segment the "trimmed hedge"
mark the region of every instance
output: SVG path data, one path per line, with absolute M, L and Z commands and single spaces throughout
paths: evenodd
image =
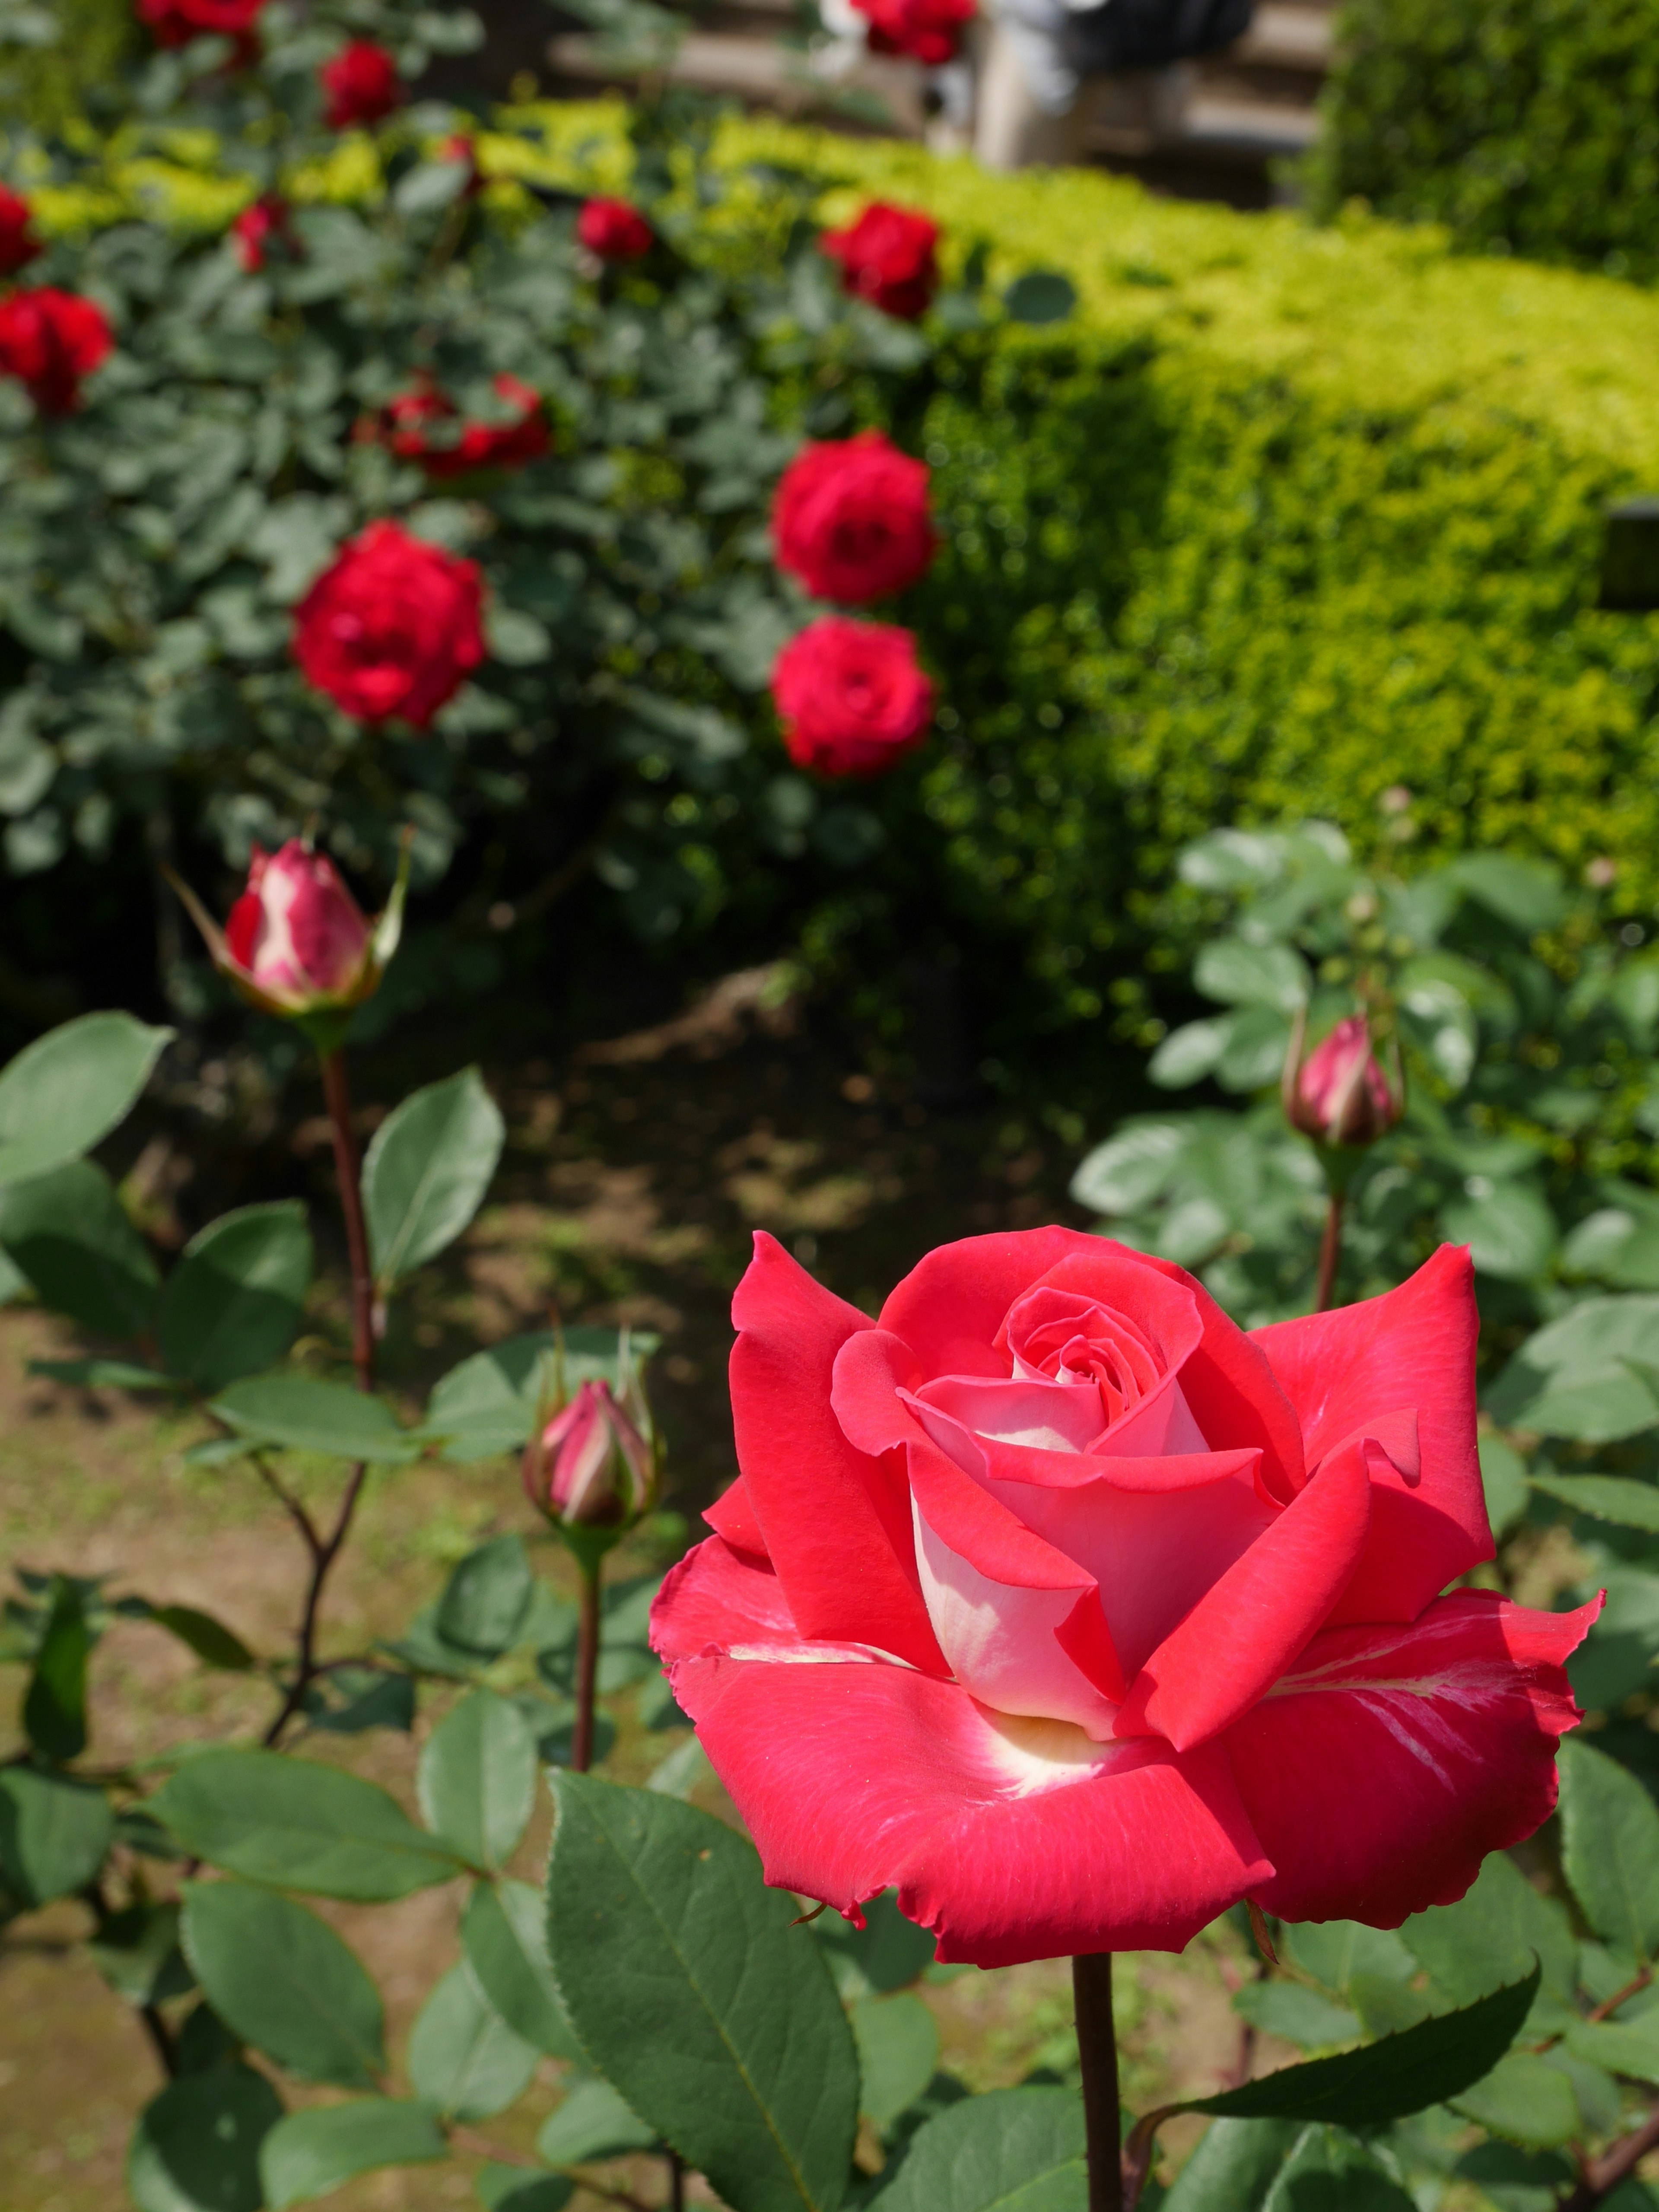
M 1338 61 L 1322 101 L 1324 128 L 1306 173 L 1315 210 L 1328 216 L 1357 196 L 1389 217 L 1444 222 L 1460 244 L 1475 251 L 1507 252 L 1650 280 L 1659 275 L 1659 0 L 1347 0 L 1340 21 Z

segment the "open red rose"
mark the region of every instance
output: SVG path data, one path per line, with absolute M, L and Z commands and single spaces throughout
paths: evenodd
M 504 372 L 494 380 L 495 392 L 515 412 L 502 423 L 467 422 L 455 435 L 433 437 L 434 428 L 452 428 L 457 420 L 455 410 L 443 394 L 429 386 L 394 398 L 386 410 L 386 444 L 402 458 L 417 460 L 434 478 L 456 476 L 483 466 L 514 467 L 546 454 L 550 443 L 539 395 L 520 380 Z
M 43 249 L 32 228 L 32 210 L 29 202 L 23 197 L 0 185 L 0 275 L 10 276 L 38 256 Z
M 821 234 L 820 248 L 841 264 L 844 289 L 898 319 L 915 320 L 925 313 L 939 283 L 936 253 L 939 228 L 924 216 L 887 204 L 872 202 L 847 229 Z
M 376 43 L 362 40 L 353 41 L 319 70 L 319 81 L 325 95 L 325 119 L 329 128 L 343 129 L 356 125 L 372 126 L 395 111 L 402 102 L 404 90 L 392 53 Z
M 106 317 L 92 301 L 52 288 L 15 291 L 0 301 L 0 372 L 21 380 L 42 413 L 59 415 L 70 413 L 79 404 L 81 382 L 109 355 L 113 341 Z
M 903 629 L 827 616 L 808 625 L 783 648 L 774 667 L 771 685 L 786 749 L 797 765 L 828 775 L 874 775 L 886 770 L 923 738 L 932 714 L 933 684 L 916 663 L 914 637 Z
M 910 57 L 930 67 L 940 66 L 954 58 L 959 49 L 962 31 L 978 12 L 974 0 L 850 0 L 854 9 L 868 19 L 867 45 L 872 51 Z
M 629 203 L 618 199 L 599 197 L 586 199 L 577 217 L 576 234 L 579 242 L 602 260 L 613 261 L 639 258 L 649 252 L 655 241 L 651 224 Z
M 295 611 L 294 651 L 305 677 L 350 714 L 374 722 L 396 715 L 417 726 L 424 726 L 485 656 L 481 623 L 483 583 L 477 565 L 410 536 L 395 523 L 380 520 L 362 532 L 313 585 Z
M 899 452 L 879 431 L 870 430 L 845 441 L 808 444 L 784 471 L 775 499 L 772 524 L 778 562 L 818 596 L 858 605 L 906 587 L 927 570 L 936 543 L 928 514 L 928 469 Z
M 1487 1853 L 1530 1834 L 1554 1805 L 1556 1741 L 1578 1717 L 1563 1666 L 1597 1610 L 1540 1613 L 1487 1591 L 1438 1592 L 1492 1552 L 1476 1453 L 1474 1368 L 1477 1321 L 1468 1253 L 1445 1246 L 1405 1285 L 1376 1300 L 1244 1334 L 1181 1268 L 1091 1236 L 1055 1228 L 972 1238 L 930 1253 L 871 1318 L 831 1296 L 764 1236 L 736 1296 L 731 1382 L 740 1478 L 706 1516 L 717 1531 L 674 1571 L 654 1606 L 651 1635 L 705 1748 L 760 1848 L 768 1880 L 855 1912 L 863 1900 L 896 1884 L 902 1911 L 937 1934 L 939 1956 L 985 1965 L 1133 1948 L 1175 1948 L 1242 1898 L 1291 1920 L 1352 1917 L 1382 1926 L 1463 1894 Z
M 150 29 L 159 45 L 167 47 L 182 46 L 196 39 L 216 34 L 235 39 L 238 47 L 237 59 L 245 64 L 257 56 L 258 48 L 253 32 L 264 0 L 137 0 L 137 14 Z

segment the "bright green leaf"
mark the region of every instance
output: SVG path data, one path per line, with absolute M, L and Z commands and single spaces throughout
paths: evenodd
M 1532 1488 L 1585 1516 L 1651 1534 L 1659 1534 L 1659 1485 L 1629 1478 L 1589 1474 L 1569 1477 L 1541 1471 L 1528 1478 Z
M 372 2098 L 288 2114 L 273 2127 L 262 2146 L 259 2164 L 266 2202 L 272 2212 L 323 2196 L 362 2173 L 383 2167 L 431 2162 L 447 2156 L 447 2141 L 432 2114 L 420 2103 Z
M 1645 1789 L 1630 1771 L 1589 1745 L 1571 1738 L 1562 1745 L 1559 1760 L 1564 1871 L 1589 1923 L 1601 1937 L 1645 1963 L 1659 1953 L 1659 1813 Z
M 399 1426 L 390 1407 L 379 1398 L 344 1384 L 282 1373 L 238 1380 L 215 1399 L 211 1410 L 232 1428 L 254 1443 L 320 1453 L 349 1460 L 386 1463 L 403 1462 L 417 1455 L 420 1443 Z
M 386 2068 L 380 1996 L 372 1979 L 340 1937 L 313 1912 L 286 1896 L 240 1882 L 185 1883 L 181 1936 L 185 1956 L 214 2010 L 238 2036 L 301 2078 L 353 2087 L 371 2087 Z
M 1528 1493 L 1526 1466 L 1519 1453 L 1502 1437 L 1488 1433 L 1479 1438 L 1479 1460 L 1488 1517 L 1494 1536 L 1500 1537 L 1522 1517 L 1526 1510 Z
M 535 1736 L 515 1705 L 491 1692 L 479 1688 L 461 1701 L 437 1727 L 422 1751 L 418 1771 L 418 1790 L 422 1815 L 428 1824 L 473 1865 L 498 1868 L 510 1857 L 523 1834 L 534 1803 L 538 1765 Z
M 510 1534 L 493 1540 L 461 1559 L 452 1573 L 437 1609 L 435 1627 L 444 1641 L 465 1652 L 492 1658 L 510 1647 L 528 1620 L 534 1589 L 533 1577 L 522 1538 Z
M 54 1577 L 46 1621 L 35 1653 L 33 1674 L 24 1698 L 22 1719 L 30 1741 L 50 1761 L 64 1764 L 80 1754 L 87 1742 L 86 1673 L 93 1639 L 80 1587 L 69 1577 Z
M 378 1128 L 363 1164 L 363 1191 L 374 1268 L 381 1288 L 386 1288 L 446 1248 L 471 1222 L 488 1188 L 505 1139 L 504 1123 L 476 1067 L 409 1095 Z
M 1269 1980 L 1248 1983 L 1233 1997 L 1233 2009 L 1258 2029 L 1306 2049 L 1322 2049 L 1355 2041 L 1361 2034 L 1361 2022 L 1354 2013 L 1333 2002 L 1319 1992 L 1291 1982 Z
M 1084 2117 L 1079 2097 L 1064 2088 L 1021 2087 L 964 2099 L 938 2113 L 917 2132 L 892 2179 L 871 2199 L 873 2212 L 1084 2212 L 1088 2202 Z
M 278 2094 L 264 2075 L 242 2064 L 221 2066 L 174 2081 L 148 2105 L 139 2118 L 128 2153 L 125 2183 L 137 2212 L 258 2212 L 264 2202 L 259 2173 L 259 2147 L 283 2110 Z
M 407 2054 L 410 2084 L 424 2101 L 449 2118 L 464 2121 L 489 2118 L 514 2102 L 527 2087 L 539 2060 L 537 2048 L 518 2036 L 491 2008 L 467 1967 L 464 1964 L 453 1968 L 436 1984 L 414 2023 Z
M 1569 2080 L 1533 2052 L 1516 2051 L 1509 2053 L 1487 2074 L 1465 2091 L 1449 2099 L 1455 2110 L 1499 2136 L 1526 2148 L 1545 2149 L 1571 2142 L 1579 2131 L 1579 2113 Z
M 640 2118 L 610 2083 L 594 2079 L 575 2079 L 556 2110 L 544 2124 L 537 2142 L 538 2153 L 554 2165 L 580 2165 L 651 2148 L 657 2139 L 654 2130 Z
M 205 1392 L 215 1392 L 241 1377 L 261 1373 L 283 1354 L 299 1329 L 313 1266 L 313 1245 L 303 1206 L 293 1201 L 250 1206 L 219 1218 L 191 1241 L 168 1281 L 157 1322 L 161 1353 L 169 1370 Z
M 0 1072 L 0 1185 L 44 1175 L 91 1150 L 128 1114 L 173 1030 L 147 1027 L 124 1012 L 100 1012 L 79 1018 L 50 1032 L 25 1048 Z
M 38 1906 L 83 1888 L 99 1871 L 113 1837 L 113 1814 L 101 1789 L 16 1763 L 0 1769 L 0 1880 L 21 1902 Z
M 926 2091 L 937 2067 L 939 2048 L 939 2031 L 932 2013 L 920 1997 L 907 1991 L 890 1996 L 866 1997 L 852 2006 L 849 2015 L 858 2053 L 861 2082 L 860 2109 L 879 2129 L 885 2129 Z
M 1164 2199 L 1159 2212 L 1259 2212 L 1262 2201 L 1302 2131 L 1297 2122 L 1218 2119 L 1212 2124 Z

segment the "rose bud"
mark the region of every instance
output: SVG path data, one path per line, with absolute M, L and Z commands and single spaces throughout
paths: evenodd
M 234 903 L 222 931 L 189 889 L 175 877 L 174 886 L 200 930 L 216 966 L 250 1004 L 280 1018 L 301 1021 L 343 1015 L 376 991 L 400 936 L 410 848 L 406 837 L 393 894 L 382 915 L 373 924 L 362 915 L 330 859 L 298 840 L 289 840 L 272 856 L 254 844 L 245 890 Z
M 319 70 L 319 81 L 325 97 L 325 120 L 330 128 L 339 130 L 358 125 L 372 127 L 401 106 L 404 89 L 390 52 L 374 42 L 361 40 L 352 41 Z
M 939 67 L 954 59 L 959 49 L 963 28 L 977 13 L 974 0 L 851 0 L 852 6 L 869 21 L 866 43 L 872 52 L 910 57 L 929 67 Z
M 279 241 L 292 253 L 295 244 L 289 227 L 289 205 L 281 196 L 265 195 L 241 210 L 228 228 L 240 265 L 246 273 L 256 273 L 264 267 L 268 247 Z
M 504 423 L 469 422 L 447 441 L 433 442 L 428 434 L 434 426 L 454 424 L 457 412 L 445 396 L 429 385 L 394 398 L 386 410 L 387 446 L 401 458 L 418 461 L 431 477 L 453 477 L 484 466 L 514 467 L 540 458 L 550 450 L 550 439 L 539 396 L 520 380 L 504 372 L 494 379 L 495 392 L 515 413 Z
M 31 228 L 33 211 L 27 198 L 0 185 L 0 275 L 10 276 L 38 256 L 44 248 Z
M 870 429 L 848 441 L 806 445 L 785 471 L 778 485 L 771 519 L 777 562 L 818 596 L 857 605 L 902 589 L 927 572 L 937 542 L 928 517 L 928 467 L 899 453 L 880 432 Z
M 654 233 L 647 220 L 630 204 L 619 199 L 600 197 L 588 199 L 580 210 L 575 232 L 580 243 L 601 260 L 609 262 L 637 259 L 647 254 L 655 242 Z
M 1395 1081 L 1391 1083 L 1374 1055 L 1368 1018 L 1362 1013 L 1346 1017 L 1305 1059 L 1302 1051 L 1305 1015 L 1299 1017 L 1286 1057 L 1282 1087 L 1283 1109 L 1292 1125 L 1322 1145 L 1354 1148 L 1371 1145 L 1399 1122 L 1404 1111 L 1405 1090 L 1396 1044 L 1393 1052 Z
M 352 539 L 306 593 L 294 612 L 293 650 L 305 678 L 349 714 L 370 723 L 396 717 L 422 728 L 486 655 L 482 626 L 483 586 L 477 565 L 415 538 L 392 521 L 379 521 Z
M 525 1453 L 524 1478 L 531 1502 L 556 1524 L 575 1528 L 625 1529 L 647 1510 L 654 1497 L 656 1473 L 652 1444 L 605 1379 L 582 1381 L 573 1397 L 548 1422 Z
M 258 58 L 258 48 L 254 29 L 264 0 L 138 0 L 137 13 L 162 47 L 176 47 L 208 35 L 227 36 L 236 41 L 236 62 L 244 67 Z
M 771 686 L 787 750 L 796 765 L 830 775 L 872 775 L 884 772 L 922 739 L 933 712 L 933 684 L 916 663 L 914 637 L 903 629 L 827 616 L 809 625 L 784 647 L 774 667 Z
M 872 203 L 848 229 L 822 234 L 819 248 L 841 264 L 844 289 L 896 318 L 914 320 L 924 314 L 939 281 L 935 255 L 939 230 L 927 216 L 886 204 Z
M 474 198 L 483 189 L 484 179 L 477 164 L 475 142 L 470 135 L 458 132 L 447 136 L 437 148 L 436 157 L 440 161 L 464 167 L 467 173 L 461 195 L 463 198 Z
M 42 414 L 66 415 L 79 406 L 81 380 L 100 365 L 112 349 L 112 337 L 104 314 L 91 301 L 52 288 L 16 291 L 0 301 L 0 372 L 21 380 Z

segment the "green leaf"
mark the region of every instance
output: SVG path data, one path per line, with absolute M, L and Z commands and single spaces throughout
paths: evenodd
M 313 1248 L 303 1205 L 293 1201 L 246 1207 L 216 1219 L 189 1243 L 167 1283 L 158 1320 L 158 1341 L 168 1370 L 206 1392 L 216 1392 L 240 1377 L 258 1374 L 283 1355 L 299 1328 L 313 1267 Z
M 939 2051 L 939 2030 L 932 2013 L 918 1996 L 903 1991 L 894 1996 L 866 1997 L 852 2006 L 849 2016 L 858 2054 L 861 2081 L 860 2109 L 878 2127 L 884 2130 L 925 2092 L 936 2070 Z
M 213 1401 L 211 1410 L 229 1426 L 254 1443 L 377 1463 L 398 1463 L 417 1456 L 420 1443 L 399 1426 L 390 1407 L 377 1397 L 347 1386 L 283 1373 L 238 1380 Z
M 1337 2005 L 1316 1991 L 1291 1982 L 1270 1980 L 1247 1984 L 1233 1996 L 1233 2009 L 1257 2028 L 1308 2050 L 1327 2048 L 1358 2040 L 1362 2033 L 1360 2019 L 1346 2008 Z
M 512 1646 L 529 1615 L 535 1583 L 522 1539 L 514 1534 L 492 1540 L 462 1559 L 453 1571 L 438 1607 L 435 1626 L 443 1641 L 465 1651 L 492 1658 Z
M 1407 1982 L 1418 1972 L 1418 1962 L 1396 1933 L 1351 1921 L 1285 1924 L 1282 1947 L 1294 1964 L 1330 1989 L 1346 1996 L 1356 1976 Z
M 1259 2212 L 1262 2201 L 1302 2131 L 1297 2124 L 1285 2121 L 1218 2119 L 1212 2124 L 1162 2202 L 1159 2212 Z
M 528 2085 L 540 2058 L 536 2047 L 520 2038 L 493 2011 L 465 1965 L 453 1967 L 436 1984 L 422 2007 L 411 2032 L 407 2059 L 410 2083 L 422 2100 L 448 2118 L 465 2121 L 489 2118 L 514 2102 Z
M 261 2148 L 259 2165 L 266 2203 L 272 2212 L 328 2194 L 359 2174 L 382 2167 L 432 2162 L 447 2156 L 447 2142 L 432 2114 L 421 2104 L 379 2097 L 288 2114 L 273 2127 Z
M 1185 1120 L 1127 1122 L 1114 1137 L 1089 1152 L 1075 1171 L 1069 1191 L 1076 1204 L 1108 1217 L 1137 1213 L 1163 1194 L 1189 1140 L 1190 1131 Z
M 1645 1789 L 1629 1770 L 1589 1745 L 1571 1738 L 1562 1745 L 1559 1759 L 1563 1867 L 1575 1897 L 1595 1933 L 1644 1964 L 1659 1954 L 1659 1813 Z
M 521 1838 L 533 1807 L 537 1778 L 537 1747 L 532 1730 L 514 1705 L 488 1690 L 478 1689 L 462 1700 L 440 1723 L 422 1753 L 418 1772 L 419 1799 L 424 1820 L 473 1865 L 498 1868 L 509 1858 Z
M 1194 964 L 1194 982 L 1206 996 L 1228 1005 L 1264 1006 L 1288 1017 L 1306 1003 L 1309 994 L 1308 970 L 1296 951 L 1283 944 L 1254 945 L 1236 938 L 1214 939 L 1201 947 Z
M 313 1761 L 261 1750 L 219 1749 L 202 1753 L 180 1768 L 148 1804 L 190 1854 L 255 1881 L 349 1900 L 387 1901 L 451 1878 L 462 1869 L 455 1855 L 413 1824 L 386 1791 L 354 1775 Z
M 1579 2131 L 1579 2113 L 1571 2084 L 1565 2075 L 1533 2053 L 1515 2051 L 1501 2059 L 1489 2073 L 1467 2090 L 1447 2100 L 1457 2112 L 1504 2138 L 1526 2148 L 1545 2149 L 1571 2142 Z
M 30 1741 L 46 1758 L 56 1763 L 65 1763 L 80 1755 L 87 1742 L 86 1673 L 93 1638 L 86 1617 L 82 1589 L 69 1577 L 53 1577 L 46 1622 L 36 1651 L 33 1674 L 24 1700 L 22 1719 Z
M 283 2111 L 277 2093 L 264 2075 L 240 2063 L 221 2066 L 174 2081 L 148 2105 L 139 2118 L 127 2155 L 127 2191 L 138 2212 L 258 2212 L 264 2201 L 259 2175 L 259 2147 Z
M 1576 2021 L 1565 2032 L 1566 2046 L 1576 2057 L 1613 2075 L 1650 2083 L 1659 2083 L 1659 2015 L 1650 2011 L 1630 2021 Z
M 1146 1073 L 1151 1080 L 1164 1088 L 1184 1088 L 1212 1073 L 1221 1059 L 1232 1034 L 1233 1017 L 1222 1015 L 1189 1023 L 1170 1032 L 1161 1042 L 1147 1063 Z
M 380 2000 L 372 1978 L 340 1937 L 313 1912 L 288 1897 L 242 1882 L 185 1883 L 181 1940 L 186 1958 L 214 2010 L 237 2036 L 302 2079 L 353 2087 L 371 2087 L 386 2069 Z
M 1486 1401 L 1492 1418 L 1503 1425 L 1593 1443 L 1619 1440 L 1659 1422 L 1659 1403 L 1644 1376 L 1644 1367 L 1659 1364 L 1659 1295 L 1636 1294 L 1583 1299 L 1529 1338 L 1513 1356 Z
M 1366 2147 L 1340 2129 L 1321 2125 L 1306 2129 L 1263 2199 L 1262 2212 L 1416 2212 L 1415 2203 Z
M 935 2115 L 916 2134 L 891 2180 L 870 2200 L 873 2212 L 1085 2212 L 1088 2199 L 1084 2114 L 1077 2094 L 1061 2088 L 1023 2087 L 964 2099 Z
M 1502 1280 L 1526 1282 L 1534 1279 L 1547 1268 L 1559 1237 L 1554 1215 L 1541 1194 L 1526 1182 L 1514 1181 L 1497 1185 L 1486 1195 L 1459 1200 L 1442 1209 L 1440 1231 L 1449 1242 L 1468 1244 L 1475 1269 Z
M 1488 1517 L 1494 1536 L 1501 1537 L 1524 1515 L 1528 1497 L 1526 1464 L 1513 1446 L 1497 1435 L 1485 1434 L 1479 1439 L 1479 1460 Z
M 141 1336 L 149 1326 L 161 1282 L 155 1259 L 125 1212 L 108 1176 L 93 1162 L 78 1161 L 27 1182 L 14 1182 L 0 1192 L 0 1243 L 44 1304 L 95 1334 L 125 1340 Z
M 1455 2097 L 1489 2072 L 1518 2033 L 1539 1985 L 1536 1966 L 1527 1977 L 1456 2011 L 1435 2015 L 1413 2027 L 1362 2048 L 1291 2067 L 1214 2096 L 1185 2104 L 1178 2109 L 1237 2118 L 1268 2118 L 1331 2122 L 1347 2127 L 1375 2126 Z
M 1475 1883 L 1456 1905 L 1430 1909 L 1405 1921 L 1400 1936 L 1443 1995 L 1455 2004 L 1466 2004 L 1503 1984 L 1518 1982 L 1536 1962 L 1541 1980 L 1533 2024 L 1546 2029 L 1574 2014 L 1577 1951 L 1563 1908 L 1534 1890 L 1506 1853 L 1494 1852 L 1484 1863 Z
M 539 1892 L 526 1883 L 503 1881 L 475 1887 L 463 1915 L 460 1932 L 466 1959 L 491 2005 L 516 2033 L 541 2051 L 558 2057 L 580 2061 L 584 2055 L 562 2008 L 546 1953 L 544 1904 Z
M 1528 935 L 1555 927 L 1569 910 L 1559 872 L 1549 865 L 1492 852 L 1480 852 L 1458 856 L 1443 871 L 1447 878 L 1491 913 Z
M 549 1871 L 550 1948 L 565 2008 L 586 2050 L 641 2117 L 654 2127 L 737 2212 L 834 2212 L 846 2190 L 856 2123 L 859 2083 L 852 2039 L 818 1947 L 806 1930 L 792 1927 L 792 1901 L 765 1887 L 753 1848 L 719 1821 L 672 1798 L 561 1771 L 552 1778 L 558 1816 Z
M 574 2080 L 563 2100 L 543 2126 L 537 2141 L 538 2153 L 554 2165 L 580 2165 L 651 2148 L 658 2141 L 654 2131 L 633 2112 L 618 2092 L 608 2082 L 590 2078 Z
M 550 1330 L 511 1338 L 469 1357 L 442 1378 L 433 1390 L 422 1425 L 423 1435 L 446 1439 L 443 1457 L 463 1464 L 521 1448 L 532 1434 L 538 1407 L 553 1383 L 557 1340 Z M 586 1379 L 617 1381 L 620 1333 L 602 1328 L 574 1328 L 563 1332 L 564 1378 L 568 1389 Z M 649 1332 L 633 1332 L 629 1340 L 635 1360 L 642 1360 L 657 1348 L 658 1339 Z
M 208 1666 L 228 1671 L 246 1671 L 255 1666 L 255 1657 L 235 1633 L 211 1616 L 193 1607 L 180 1605 L 148 1606 L 146 1618 L 173 1634 Z
M 1566 1476 L 1541 1472 L 1528 1477 L 1531 1487 L 1588 1517 L 1652 1534 L 1659 1534 L 1659 1486 L 1633 1479 L 1600 1475 Z
M 504 1124 L 476 1068 L 469 1068 L 447 1080 L 410 1094 L 378 1128 L 363 1164 L 363 1191 L 373 1265 L 382 1291 L 439 1253 L 465 1229 L 483 1199 L 504 1143 Z
M 21 1765 L 0 1766 L 0 1875 L 8 1889 L 25 1904 L 39 1906 L 82 1889 L 97 1875 L 113 1838 L 113 1814 L 102 1790 Z
M 179 1387 L 174 1378 L 131 1362 L 95 1358 L 67 1360 L 31 1359 L 26 1363 L 27 1373 L 76 1388 L 89 1389 L 109 1388 L 137 1392 L 173 1392 Z
M 1010 284 L 1002 299 L 1005 310 L 1011 321 L 1040 326 L 1067 319 L 1074 309 L 1077 297 L 1074 286 L 1066 276 L 1054 271 L 1034 270 L 1025 272 Z
M 901 1913 L 890 1891 L 866 1901 L 863 1908 L 865 1925 L 860 1929 L 836 1913 L 824 1913 L 810 1923 L 816 1936 L 825 1948 L 842 2002 L 874 1993 L 886 1994 L 916 1981 L 933 1958 L 934 1936 Z
M 159 1054 L 174 1034 L 170 1029 L 148 1027 L 123 1012 L 103 1012 L 81 1017 L 36 1040 L 0 1071 L 0 1185 L 46 1174 L 88 1152 L 125 1117 L 145 1085 Z
M 503 2164 L 488 2163 L 474 2175 L 474 2189 L 488 2212 L 562 2212 L 574 2191 L 575 2183 L 563 2175 L 538 2173 Z
M 194 1984 L 178 1944 L 179 1909 L 175 1905 L 137 1903 L 101 1919 L 96 1936 L 88 1944 L 88 1955 L 108 1985 L 131 2005 L 158 2003 L 187 1992 Z

